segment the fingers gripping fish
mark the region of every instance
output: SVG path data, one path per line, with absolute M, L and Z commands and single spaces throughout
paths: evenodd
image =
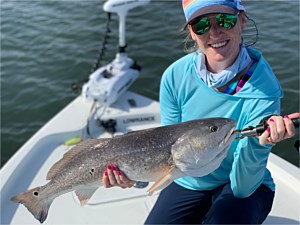
M 185 176 L 204 176 L 217 169 L 227 154 L 227 150 L 235 137 L 232 133 L 236 125 L 233 120 L 222 118 L 211 118 L 209 119 L 201 119 L 168 126 L 159 127 L 132 132 L 122 135 L 107 139 L 94 139 L 88 140 L 79 144 L 63 155 L 63 158 L 54 164 L 50 169 L 47 175 L 48 183 L 44 185 L 19 194 L 11 199 L 12 201 L 23 204 L 34 216 L 38 220 L 42 223 L 46 220 L 49 208 L 55 197 L 74 190 L 82 205 L 88 201 L 99 187 L 102 186 L 101 182 L 102 176 L 108 164 L 115 164 L 130 179 L 136 181 L 155 182 L 152 187 L 148 190 L 150 194 L 166 187 L 175 179 Z

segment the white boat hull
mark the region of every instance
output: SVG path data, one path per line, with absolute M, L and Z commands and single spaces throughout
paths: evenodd
M 65 141 L 78 136 L 83 136 L 86 130 L 86 123 L 93 103 L 78 97 L 37 132 L 5 165 L 0 171 L 1 179 L 1 224 L 40 224 L 23 205 L 11 202 L 10 198 L 18 193 L 46 183 L 46 175 L 49 169 L 70 147 L 64 145 Z M 56 198 L 50 208 L 48 216 L 44 224 L 143 224 L 148 214 L 156 200 L 157 196 L 149 197 L 145 189 L 138 189 L 134 188 L 128 189 L 113 188 L 109 189 L 99 188 L 87 204 L 82 207 L 73 192 L 65 194 Z M 299 168 L 271 153 L 268 166 L 276 182 L 277 188 L 274 206 L 265 224 L 299 224 L 300 218 L 300 193 Z M 101 119 L 115 119 L 117 123 L 117 135 L 130 131 L 153 127 L 160 126 L 159 103 L 152 100 L 127 91 L 115 104 L 105 110 Z M 105 130 L 96 126 L 95 122 L 90 124 L 90 130 L 93 137 L 101 138 L 111 136 Z

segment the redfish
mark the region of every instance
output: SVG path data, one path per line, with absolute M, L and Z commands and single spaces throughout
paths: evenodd
M 155 182 L 148 191 L 151 193 L 163 189 L 175 179 L 185 176 L 195 176 L 200 177 L 209 174 L 218 168 L 225 157 L 228 149 L 235 136 L 233 131 L 236 125 L 234 120 L 223 118 L 210 118 L 190 121 L 178 124 L 130 132 L 126 134 L 106 139 L 90 139 L 79 144 L 64 154 L 62 158 L 51 167 L 47 175 L 48 183 L 43 186 L 37 187 L 13 197 L 11 200 L 18 203 L 24 204 L 34 217 L 42 223 L 46 220 L 49 208 L 55 198 L 67 192 L 75 191 L 82 205 L 86 203 L 100 186 L 103 174 L 109 164 L 117 165 L 120 170 L 130 179 L 134 181 Z

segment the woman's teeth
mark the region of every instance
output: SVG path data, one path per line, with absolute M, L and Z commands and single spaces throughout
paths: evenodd
M 218 48 L 222 47 L 226 45 L 227 41 L 222 42 L 213 44 L 210 45 L 214 48 Z

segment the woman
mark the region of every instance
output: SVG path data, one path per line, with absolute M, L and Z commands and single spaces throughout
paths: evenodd
M 242 38 L 242 32 L 247 25 L 245 9 L 240 0 L 183 0 L 183 9 L 186 19 L 186 27 L 191 37 L 195 42 L 198 50 L 183 57 L 175 62 L 164 72 L 161 83 L 160 95 L 161 117 L 163 126 L 200 118 L 219 117 L 230 118 L 236 120 L 238 129 L 256 125 L 267 118 L 269 127 L 260 138 L 246 138 L 234 141 L 228 150 L 228 154 L 218 169 L 204 177 L 184 177 L 176 180 L 161 192 L 155 205 L 149 215 L 145 224 L 260 224 L 264 221 L 271 209 L 274 197 L 275 185 L 270 173 L 266 168 L 268 158 L 272 145 L 295 134 L 295 129 L 289 117 L 273 116 L 280 113 L 280 100 L 282 93 L 280 85 L 268 64 L 258 50 L 243 47 Z M 123 187 L 130 187 L 134 184 L 111 164 L 103 177 L 104 186 L 109 187 L 116 185 Z

